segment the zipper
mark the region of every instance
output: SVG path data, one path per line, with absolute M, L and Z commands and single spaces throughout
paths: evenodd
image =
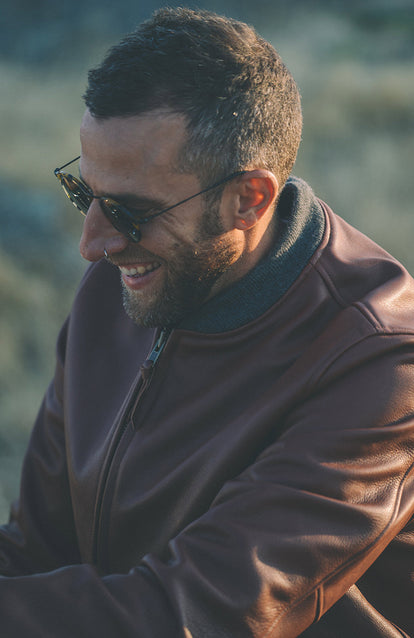
M 122 420 L 125 428 L 131 419 L 132 414 L 138 401 L 147 388 L 154 371 L 156 363 L 164 348 L 171 332 L 171 329 L 162 329 L 151 351 L 144 362 L 140 365 L 141 381 L 137 386 L 131 398 L 127 409 Z
M 171 330 L 167 329 L 162 329 L 158 338 L 151 352 L 148 356 L 145 362 L 141 365 L 140 369 L 143 380 L 147 383 L 152 375 L 155 365 L 165 346 L 169 337 Z
M 126 431 L 136 405 L 138 401 L 147 388 L 155 368 L 156 363 L 165 347 L 172 329 L 162 329 L 152 349 L 147 358 L 140 367 L 141 379 L 132 395 L 125 413 L 118 427 L 106 465 L 96 506 L 94 535 L 93 536 L 93 564 L 97 565 L 99 550 L 99 542 L 103 505 L 104 498 L 112 465 L 122 439 Z

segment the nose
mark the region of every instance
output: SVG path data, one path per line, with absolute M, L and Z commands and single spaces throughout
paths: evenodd
M 80 252 L 83 258 L 89 261 L 94 262 L 102 258 L 105 250 L 110 255 L 123 251 L 127 246 L 129 242 L 128 238 L 115 229 L 104 214 L 97 200 L 93 200 L 84 221 L 83 229 L 79 246 Z

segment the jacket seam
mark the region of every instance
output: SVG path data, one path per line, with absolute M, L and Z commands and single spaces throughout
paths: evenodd
M 373 327 L 375 330 L 385 329 L 382 323 L 371 313 L 368 310 L 360 300 L 352 301 L 347 301 L 337 288 L 329 272 L 320 260 L 314 265 L 316 271 L 318 272 L 330 293 L 335 300 L 342 308 L 353 307 L 357 309 Z
M 264 638 L 268 638 L 273 630 L 284 616 L 299 606 L 304 601 L 312 595 L 316 596 L 316 600 L 314 620 L 312 624 L 320 620 L 324 613 L 323 609 L 324 591 L 324 587 L 334 578 L 355 562 L 360 556 L 365 554 L 374 546 L 379 542 L 389 528 L 392 522 L 396 517 L 398 505 L 401 501 L 403 486 L 406 481 L 414 469 L 414 460 L 407 469 L 399 485 L 397 497 L 396 496 L 393 510 L 387 522 L 375 538 L 367 546 L 355 553 L 347 560 L 330 573 L 325 576 L 309 590 L 293 603 L 286 608 L 282 615 L 275 619 L 269 631 L 265 634 Z
M 315 614 L 313 623 L 317 622 L 321 617 L 323 613 L 324 599 L 324 591 L 322 587 L 318 587 L 316 591 L 316 597 L 317 595 Z
M 312 388 L 316 388 L 321 384 L 323 379 L 328 373 L 331 368 L 346 354 L 363 343 L 369 340 L 376 339 L 390 338 L 398 336 L 406 337 L 410 337 L 414 336 L 414 333 L 403 331 L 387 332 L 389 331 L 384 331 L 380 332 L 377 332 L 362 336 L 350 344 L 344 349 L 337 353 L 337 354 L 324 368 L 312 384 Z M 376 352 L 374 356 L 378 356 L 378 352 Z
M 318 584 L 317 587 L 322 587 L 334 577 L 342 572 L 347 567 L 353 563 L 361 556 L 365 554 L 382 539 L 393 522 L 397 517 L 398 508 L 401 503 L 403 489 L 404 485 L 414 470 L 414 459 L 407 469 L 399 484 L 397 494 L 395 498 L 393 510 L 388 519 L 388 520 L 376 537 L 363 549 L 354 554 L 345 562 L 328 575 L 323 578 Z

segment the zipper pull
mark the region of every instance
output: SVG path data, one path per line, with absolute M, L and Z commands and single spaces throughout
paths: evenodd
M 155 365 L 167 342 L 171 330 L 162 329 L 158 339 L 153 348 L 146 361 L 142 364 L 140 369 L 143 380 L 146 381 L 149 379 L 152 374 Z

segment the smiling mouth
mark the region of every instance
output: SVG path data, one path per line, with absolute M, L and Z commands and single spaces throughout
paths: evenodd
M 129 266 L 131 267 L 123 266 L 119 266 L 120 271 L 122 275 L 129 277 L 137 277 L 135 278 L 141 277 L 159 268 L 161 264 L 157 262 L 152 262 L 152 263 L 137 265 L 139 266 Z

